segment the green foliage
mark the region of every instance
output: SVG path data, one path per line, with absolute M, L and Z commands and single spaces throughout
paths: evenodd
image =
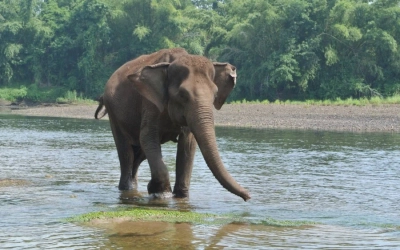
M 133 32 L 133 34 L 137 36 L 139 40 L 141 40 L 147 36 L 151 31 L 150 29 L 144 26 L 138 25 L 136 25 L 136 27 Z
M 62 96 L 65 91 L 66 90 L 62 87 L 38 87 L 37 85 L 33 84 L 27 87 L 27 94 L 24 99 L 25 99 L 32 102 L 55 102 L 57 98 L 57 97 Z
M 55 102 L 59 96 L 64 95 L 66 89 L 59 87 L 39 87 L 34 84 L 27 86 L 22 85 L 19 87 L 6 87 L 0 88 L 0 99 L 2 99 L 14 102 L 17 101 L 26 100 L 32 102 Z M 83 98 L 77 98 L 77 102 L 83 100 Z
M 330 46 L 325 49 L 325 53 L 326 65 L 329 66 L 330 66 L 338 62 L 339 60 L 336 50 Z
M 16 100 L 25 98 L 27 95 L 27 88 L 24 86 L 23 86 L 19 88 L 0 88 L 0 99 L 3 99 L 9 101 L 16 101 Z
M 340 99 L 342 98 L 320 100 L 312 99 L 308 99 L 303 101 L 299 101 L 295 100 L 294 101 L 288 100 L 284 101 L 276 100 L 272 103 L 270 101 L 266 100 L 261 101 L 257 100 L 253 101 L 249 101 L 245 99 L 230 102 L 230 104 L 266 104 L 289 105 L 318 105 L 325 106 L 329 105 L 344 106 L 358 106 L 373 105 L 396 104 L 400 104 L 400 94 L 399 94 L 388 97 L 384 98 L 385 97 L 375 96 L 370 98 L 362 97 L 357 99 L 350 97 L 346 99 Z
M 162 48 L 183 47 L 191 53 L 204 55 L 213 60 L 230 62 L 238 67 L 238 84 L 228 100 L 280 100 L 335 99 L 387 97 L 400 93 L 400 52 L 398 48 L 400 39 L 400 7 L 398 1 L 320 0 L 226 0 L 131 0 L 127 1 L 97 0 L 12 0 L 0 1 L 0 87 L 9 87 L 21 82 L 33 85 L 30 98 L 37 100 L 44 99 L 34 92 L 51 88 L 75 91 L 93 99 L 100 95 L 109 76 L 125 62 L 143 54 L 151 53 Z M 55 99 L 49 94 L 42 94 L 48 99 Z
M 63 95 L 65 96 L 56 98 L 56 102 L 58 103 L 75 104 L 95 104 L 98 102 L 93 100 L 85 98 L 82 94 L 78 94 L 75 90 L 73 91 L 68 91 Z

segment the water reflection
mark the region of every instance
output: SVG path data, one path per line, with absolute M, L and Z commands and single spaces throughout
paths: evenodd
M 180 223 L 174 224 L 163 222 L 154 222 L 150 223 L 146 222 L 123 222 L 111 225 L 104 225 L 110 233 L 109 237 L 110 243 L 113 247 L 120 247 L 128 249 L 133 247 L 139 249 L 196 249 L 194 242 L 193 232 L 190 225 L 185 223 Z
M 194 249 L 233 248 L 312 248 L 395 249 L 400 247 L 400 208 L 399 201 L 400 165 L 400 133 L 361 133 L 294 131 L 223 128 L 217 128 L 218 143 L 222 157 L 229 171 L 242 185 L 250 190 L 253 198 L 247 203 L 221 187 L 205 164 L 200 152 L 196 153 L 190 197 L 186 199 L 152 199 L 148 197 L 146 187 L 150 177 L 149 167 L 145 162 L 139 169 L 138 191 L 118 192 L 119 168 L 118 158 L 107 121 L 64 119 L 0 115 L 0 243 L 0 249 L 84 248 L 88 249 L 131 248 L 135 246 L 174 248 Z M 120 225 L 97 227 L 85 227 L 63 222 L 65 218 L 82 213 L 128 207 L 134 206 L 165 207 L 189 211 L 217 213 L 232 213 L 255 224 L 199 225 L 157 223 L 131 224 L 124 222 Z M 267 218 L 293 221 L 302 220 L 314 221 L 321 224 L 311 227 L 274 227 L 263 225 L 255 225 Z M 174 182 L 175 143 L 163 145 L 163 156 L 171 174 L 171 183 Z
M 276 227 L 259 225 L 237 224 L 228 224 L 220 226 L 206 226 L 192 225 L 185 223 L 179 223 L 173 224 L 162 222 L 139 222 L 125 221 L 119 222 L 113 221 L 112 223 L 102 222 L 95 222 L 91 225 L 104 229 L 109 239 L 108 247 L 127 249 L 131 248 L 142 249 L 247 249 L 295 249 L 300 247 L 308 249 L 319 249 L 329 246 L 328 249 L 395 249 L 398 245 L 398 238 L 379 233 L 328 225 L 317 226 L 289 227 Z

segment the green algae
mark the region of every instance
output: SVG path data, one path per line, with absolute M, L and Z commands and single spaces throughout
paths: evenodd
M 265 226 L 284 227 L 291 227 L 310 226 L 315 225 L 319 224 L 319 223 L 311 221 L 301 220 L 279 220 L 271 218 L 266 218 L 268 219 L 263 220 L 259 223 L 255 223 L 258 224 L 265 225 Z
M 308 225 L 314 225 L 318 223 L 310 221 L 284 220 L 279 220 L 270 218 L 260 221 L 254 221 L 232 214 L 225 214 L 221 215 L 206 213 L 201 213 L 189 211 L 181 211 L 173 210 L 135 207 L 133 208 L 122 210 L 92 212 L 80 215 L 67 219 L 68 222 L 82 222 L 80 223 L 90 222 L 94 220 L 101 220 L 124 219 L 131 221 L 148 221 L 157 222 L 180 223 L 215 225 L 221 225 L 234 223 L 236 224 L 261 225 L 279 227 L 296 227 Z
M 68 219 L 67 221 L 74 222 L 88 222 L 97 219 L 105 219 L 124 218 L 128 219 L 132 221 L 156 221 L 160 222 L 181 223 L 196 223 L 203 224 L 210 223 L 214 224 L 215 223 L 219 224 L 221 221 L 232 220 L 232 218 L 222 216 L 214 215 L 216 214 L 199 213 L 187 211 L 181 211 L 162 209 L 138 208 L 134 208 L 128 210 L 106 211 L 91 212 L 73 217 Z

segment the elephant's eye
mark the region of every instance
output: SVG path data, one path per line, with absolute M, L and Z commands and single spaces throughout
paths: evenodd
M 184 89 L 180 89 L 178 93 L 178 98 L 183 102 L 187 102 L 189 98 L 189 94 L 188 94 L 187 90 Z

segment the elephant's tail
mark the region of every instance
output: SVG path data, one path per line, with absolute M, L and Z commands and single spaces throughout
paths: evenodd
M 107 110 L 105 109 L 103 100 L 103 96 L 100 96 L 98 100 L 99 104 L 99 105 L 96 110 L 95 115 L 94 114 L 95 119 L 101 119 L 103 117 L 107 114 Z M 99 112 L 102 111 L 100 115 L 99 117 Z M 103 108 L 104 106 L 104 110 Z

